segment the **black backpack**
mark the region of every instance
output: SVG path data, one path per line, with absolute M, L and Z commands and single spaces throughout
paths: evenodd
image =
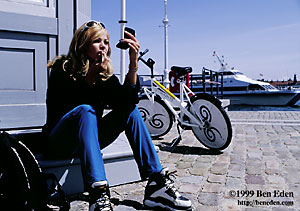
M 55 175 L 42 172 L 42 171 L 33 153 L 20 141 L 15 137 L 5 132 L 1 132 L 0 135 L 0 203 L 1 207 L 5 207 L 9 210 L 31 210 L 38 211 L 51 210 L 48 205 L 54 205 L 59 207 L 61 211 L 68 210 L 70 209 L 70 204 L 65 195 Z

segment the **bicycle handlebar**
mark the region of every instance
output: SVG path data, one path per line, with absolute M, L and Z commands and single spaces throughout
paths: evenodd
M 149 49 L 144 50 L 146 51 L 140 52 L 140 56 L 138 57 L 138 61 L 140 60 L 147 66 L 151 69 L 151 78 L 154 78 L 153 69 L 155 62 L 153 59 L 149 58 L 148 59 L 146 62 L 142 57 L 143 56 L 147 53 L 148 53 Z
M 140 52 L 140 57 L 141 57 L 150 51 L 148 50 L 150 49 L 145 49 L 144 52 Z

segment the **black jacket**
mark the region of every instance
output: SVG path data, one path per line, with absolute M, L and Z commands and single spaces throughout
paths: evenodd
M 138 92 L 140 88 L 139 82 L 134 86 L 129 84 L 126 77 L 124 84 L 121 85 L 118 78 L 114 75 L 105 81 L 99 79 L 94 86 L 87 85 L 84 81 L 84 77 L 74 80 L 67 72 L 62 69 L 62 65 L 65 59 L 58 59 L 52 67 L 49 79 L 46 102 L 47 106 L 47 120 L 43 130 L 44 134 L 47 135 L 63 116 L 77 106 L 83 104 L 91 105 L 95 110 L 98 118 L 102 118 L 103 111 L 107 106 L 112 109 L 127 109 L 134 106 L 138 101 Z

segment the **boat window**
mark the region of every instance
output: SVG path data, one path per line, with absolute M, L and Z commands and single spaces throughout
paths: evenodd
M 223 91 L 225 92 L 230 91 L 247 91 L 247 87 L 245 86 L 241 87 L 223 87 Z M 192 90 L 197 93 L 198 92 L 203 92 L 203 87 L 195 87 L 197 88 L 193 88 Z M 209 92 L 211 91 L 211 87 L 209 86 L 207 86 L 205 90 L 207 91 L 205 92 Z M 214 86 L 213 88 L 212 86 L 213 91 L 215 92 L 217 89 L 218 88 Z M 219 90 L 220 91 L 221 91 L 220 87 Z
M 248 90 L 265 90 L 265 87 L 264 89 L 261 85 L 255 84 L 251 84 L 248 86 Z
M 270 85 L 264 85 L 262 86 L 266 89 L 272 90 L 276 90 L 276 88 L 274 86 Z
M 223 72 L 224 77 L 226 75 L 234 75 L 234 73 L 232 72 L 227 71 L 229 72 Z
M 241 87 L 237 86 L 233 86 L 229 87 L 225 87 L 224 86 L 223 91 L 246 91 L 247 89 L 247 87 L 245 86 Z
M 243 73 L 239 72 L 234 72 L 235 75 L 243 75 Z

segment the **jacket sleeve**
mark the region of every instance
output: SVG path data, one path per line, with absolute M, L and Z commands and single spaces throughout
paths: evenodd
M 61 65 L 62 65 L 59 60 L 51 70 L 49 80 L 47 92 L 47 97 L 46 101 L 47 105 L 47 123 L 53 127 L 61 117 L 69 111 L 76 105 L 74 100 L 76 92 L 73 79 L 70 78 L 67 73 L 63 71 Z
M 132 92 L 132 95 L 135 95 L 131 97 L 135 98 L 133 99 L 132 99 L 135 105 L 136 104 L 137 104 L 139 100 L 138 97 L 141 87 L 140 88 L 140 83 L 138 75 L 137 76 L 137 80 L 136 84 L 132 85 L 129 83 L 128 78 L 127 76 L 125 79 L 123 87 L 124 86 L 129 86 Z

